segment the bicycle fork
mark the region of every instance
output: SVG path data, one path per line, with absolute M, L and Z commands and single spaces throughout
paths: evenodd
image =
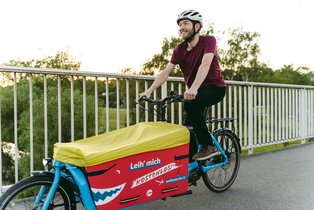
M 42 208 L 44 210 L 48 209 L 50 203 L 53 198 L 54 195 L 58 186 L 60 179 L 60 169 L 61 167 L 56 165 L 54 168 L 55 169 L 54 174 L 54 180 L 46 198 L 44 204 Z M 45 186 L 41 186 L 41 188 L 35 200 L 34 207 L 33 205 L 34 210 L 38 205 L 40 205 L 45 192 L 47 187 Z
M 71 174 L 73 178 L 76 185 L 79 189 L 81 195 L 81 199 L 84 206 L 87 210 L 96 210 L 96 207 L 94 201 L 90 192 L 90 188 L 86 178 L 82 171 L 80 169 L 73 165 L 57 161 L 54 161 L 53 163 L 54 173 L 54 179 L 52 185 L 44 202 L 44 204 L 42 208 L 43 210 L 47 210 L 55 194 L 58 187 L 61 175 L 61 167 L 66 167 L 66 168 Z M 37 196 L 35 201 L 34 208 L 39 205 L 42 199 L 46 189 L 46 186 L 42 186 Z

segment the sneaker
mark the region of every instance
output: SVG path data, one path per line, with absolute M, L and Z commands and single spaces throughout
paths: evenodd
M 201 150 L 193 156 L 193 159 L 196 160 L 205 160 L 214 156 L 218 154 L 218 149 L 215 147 L 207 146 L 203 146 Z

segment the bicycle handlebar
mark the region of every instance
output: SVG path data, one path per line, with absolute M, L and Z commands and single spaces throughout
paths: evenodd
M 183 99 L 183 95 L 179 95 L 172 91 L 171 91 L 169 96 L 168 96 L 161 100 L 159 99 L 154 100 L 154 99 L 149 98 L 145 96 L 140 97 L 138 100 L 138 102 L 145 101 L 155 105 L 163 105 L 167 103 L 169 101 L 171 102 L 169 103 L 178 102 L 182 102 L 186 100 Z

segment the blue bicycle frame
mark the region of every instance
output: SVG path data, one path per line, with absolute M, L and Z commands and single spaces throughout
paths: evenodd
M 223 156 L 224 160 L 223 162 L 215 164 L 210 164 L 213 159 L 212 159 L 208 165 L 209 166 L 205 166 L 203 165 L 201 166 L 201 170 L 204 172 L 206 172 L 215 168 L 225 165 L 227 165 L 229 161 L 227 156 L 226 156 L 225 152 L 220 145 L 214 136 L 210 133 L 210 134 L 215 145 L 218 149 L 221 155 Z M 194 161 L 190 163 L 189 164 L 189 168 L 188 166 L 189 174 L 194 169 L 196 169 L 200 167 L 198 163 L 198 161 Z M 203 145 L 199 145 L 199 150 L 202 146 Z

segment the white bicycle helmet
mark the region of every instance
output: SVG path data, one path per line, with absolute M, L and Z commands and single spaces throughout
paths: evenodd
M 186 10 L 182 12 L 178 15 L 177 22 L 178 25 L 180 21 L 184 19 L 189 19 L 189 20 L 198 22 L 202 25 L 200 26 L 203 27 L 203 20 L 202 15 L 198 12 L 194 10 Z

